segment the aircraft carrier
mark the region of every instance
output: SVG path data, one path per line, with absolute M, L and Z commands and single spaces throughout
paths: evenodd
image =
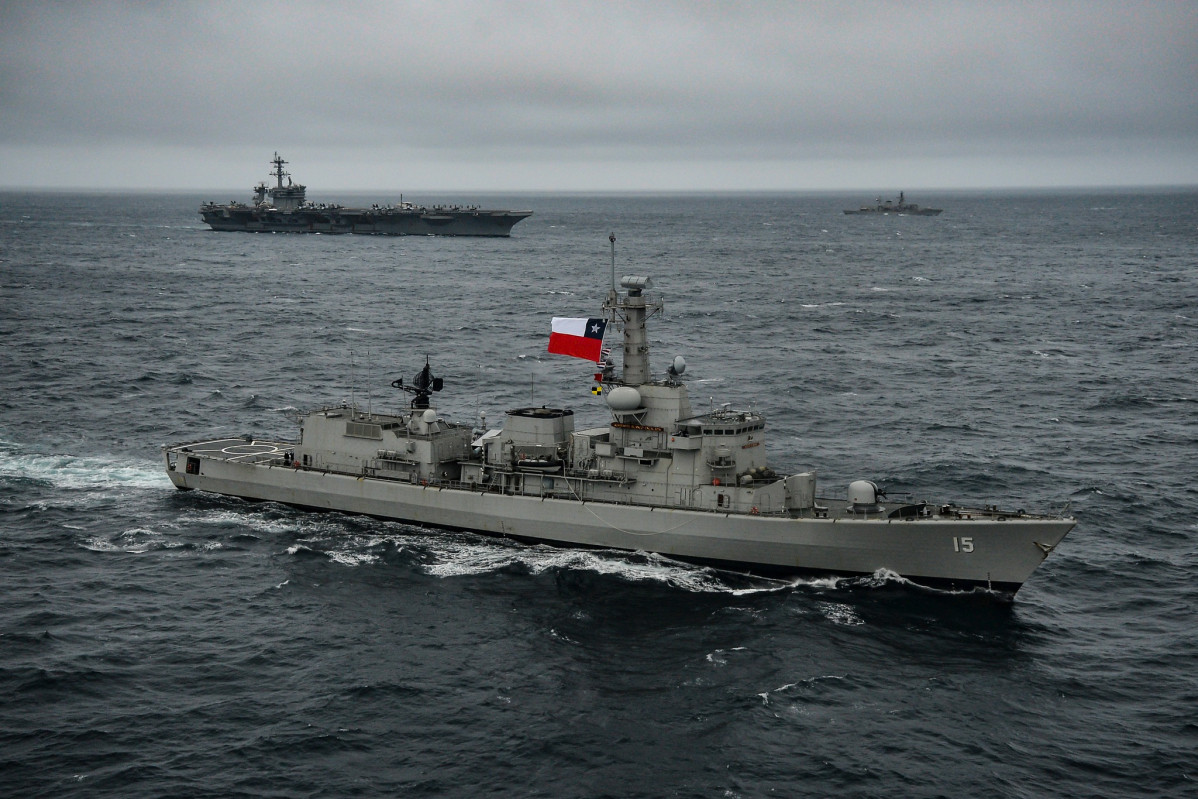
M 275 185 L 269 188 L 264 181 L 255 186 L 253 200 L 250 204 L 232 201 L 226 205 L 207 201 L 199 210 L 204 222 L 217 231 L 295 233 L 509 237 L 514 225 L 533 214 L 532 210 L 507 210 L 485 209 L 476 206 L 442 205 L 424 206 L 402 201 L 397 204 L 373 205 L 368 208 L 352 208 L 335 204 L 307 202 L 306 186 L 292 182 L 290 174 L 283 169 L 287 163 L 276 153 L 271 162 Z

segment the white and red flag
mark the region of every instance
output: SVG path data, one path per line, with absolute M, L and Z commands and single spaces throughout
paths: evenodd
M 548 353 L 560 354 L 598 362 L 602 353 L 602 340 L 606 328 L 607 320 L 600 318 L 573 318 L 553 317 L 552 322 L 551 333 L 548 346 Z

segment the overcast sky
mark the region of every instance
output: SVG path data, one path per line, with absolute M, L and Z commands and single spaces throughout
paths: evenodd
M 0 1 L 0 187 L 65 187 L 235 190 L 247 198 L 276 149 L 316 201 L 338 190 L 430 191 L 771 190 L 842 189 L 876 191 L 986 187 L 1198 184 L 1198 0 L 1167 2 L 616 2 L 203 2 L 59 3 Z

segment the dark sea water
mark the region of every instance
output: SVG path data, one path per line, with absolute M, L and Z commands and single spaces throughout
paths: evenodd
M 1101 797 L 1198 795 L 1198 192 L 945 194 L 911 199 L 947 209 L 939 218 L 845 216 L 865 195 L 421 197 L 535 210 L 506 240 L 217 234 L 200 226 L 200 196 L 0 194 L 0 797 Z M 397 408 L 390 380 L 415 374 L 427 355 L 446 383 L 440 410 L 462 422 L 531 402 L 572 404 L 582 427 L 606 418 L 584 362 L 544 354 L 551 317 L 596 315 L 609 279 L 610 231 L 617 233 L 618 272 L 652 275 L 667 305 L 650 330 L 657 368 L 683 353 L 694 404 L 751 405 L 769 418 L 771 463 L 782 472 L 814 468 L 832 495 L 859 477 L 940 499 L 1075 513 L 1079 525 L 1010 604 L 915 588 L 891 577 L 770 581 L 723 574 L 638 553 L 561 550 L 173 490 L 161 467 L 160 445 L 224 433 L 293 437 L 295 410 L 349 399 Z

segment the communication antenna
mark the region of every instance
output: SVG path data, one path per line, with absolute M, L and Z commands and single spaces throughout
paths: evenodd
M 367 387 L 367 411 L 368 415 L 372 415 L 372 396 L 369 381 Z M 369 350 L 367 352 L 367 356 L 368 368 L 371 362 L 371 354 Z
M 485 432 L 485 413 L 482 409 L 481 404 L 481 388 L 483 384 L 483 363 L 478 363 L 478 375 L 475 388 L 476 396 L 476 415 L 483 420 L 483 429 Z
M 616 290 L 615 263 L 615 259 L 616 255 L 615 250 L 615 246 L 616 238 L 613 231 L 609 236 L 609 240 L 611 249 L 611 290 L 614 295 Z
M 410 405 L 414 409 L 420 409 L 429 408 L 429 399 L 432 392 L 440 392 L 444 386 L 443 379 L 432 375 L 427 354 L 426 356 L 426 364 L 413 380 L 413 385 L 406 386 L 402 377 L 392 381 L 391 386 L 414 395 Z

